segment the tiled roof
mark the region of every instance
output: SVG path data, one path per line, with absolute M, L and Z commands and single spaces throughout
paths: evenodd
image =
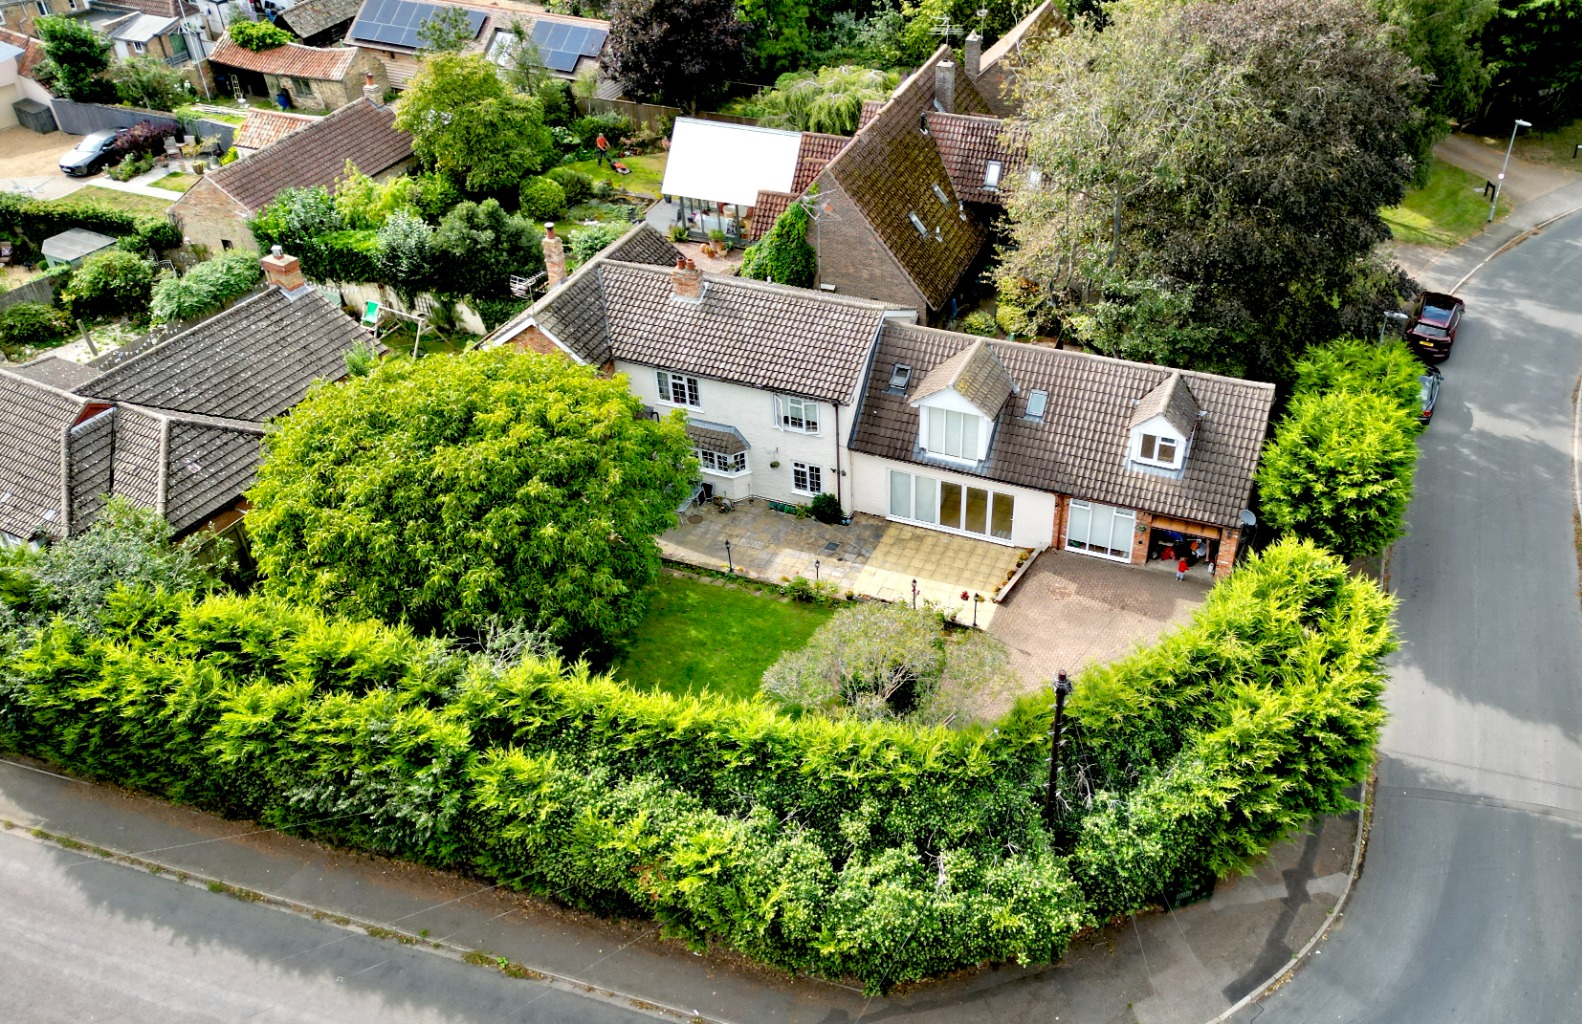
M 678 250 L 666 237 L 644 221 L 632 229 L 602 252 L 604 257 L 609 260 L 633 263 L 643 263 L 662 266 L 672 266 L 678 254 Z
M 598 273 L 604 296 L 611 355 L 616 359 L 696 374 L 761 389 L 837 402 L 850 401 L 866 359 L 887 307 L 882 304 L 732 277 L 706 277 L 701 301 L 675 300 L 670 271 L 661 268 L 600 261 Z
M 832 179 L 831 187 L 844 190 L 934 309 L 943 306 L 981 249 L 986 233 L 960 206 L 952 184 L 934 140 L 920 129 L 922 113 L 934 104 L 934 67 L 951 53 L 942 46 L 924 66 L 907 80 L 884 107 L 826 167 L 823 176 Z M 982 99 L 958 67 L 956 91 L 957 107 L 965 107 L 970 96 L 982 107 Z M 914 216 L 923 226 L 921 231 L 913 221 Z
M 297 404 L 317 378 L 339 379 L 345 375 L 344 354 L 367 335 L 354 321 L 314 289 L 293 295 L 273 287 L 118 365 L 81 389 L 84 395 L 166 411 L 262 422 Z
M 1248 498 L 1275 391 L 1271 385 L 1010 342 L 986 342 L 1017 384 L 1020 394 L 1000 411 L 987 460 L 972 469 L 953 464 L 948 468 L 989 479 L 1210 524 L 1233 526 Z M 918 378 L 977 341 L 968 336 L 891 322 L 884 329 L 872 363 L 852 447 L 867 454 L 924 465 L 934 465 L 918 449 L 918 411 L 911 406 L 914 396 L 891 393 L 886 386 L 896 363 L 909 364 Z M 1207 413 L 1198 423 L 1181 478 L 1127 469 L 1132 405 L 1167 381 L 1178 372 Z M 1040 422 L 1024 419 L 1027 393 L 1035 389 L 1048 392 L 1046 411 Z
M 1138 401 L 1130 421 L 1130 426 L 1136 427 L 1157 416 L 1162 416 L 1179 431 L 1182 437 L 1190 437 L 1197 420 L 1200 409 L 1195 397 L 1185 379 L 1178 373 L 1174 373 Z
M 20 48 L 25 52 L 18 58 L 18 74 L 31 78 L 33 69 L 45 58 L 45 53 L 41 42 L 23 34 L 7 29 L 0 29 L 0 40 Z
M 696 448 L 721 454 L 733 455 L 750 450 L 750 446 L 744 437 L 736 428 L 698 420 L 688 419 L 686 426 L 686 433 Z
M 967 201 L 1000 203 L 1003 199 L 1000 190 L 985 188 L 986 162 L 993 160 L 1001 163 L 1001 181 L 1025 164 L 1025 150 L 1007 145 L 1004 136 L 1008 126 L 1001 119 L 989 116 L 954 114 L 931 111 L 925 113 L 930 131 L 958 196 Z
M 211 62 L 262 73 L 314 80 L 344 81 L 358 53 L 356 47 L 317 48 L 294 43 L 257 51 L 236 44 L 227 34 L 220 39 L 210 55 Z
M 412 157 L 412 136 L 394 128 L 395 111 L 360 97 L 309 126 L 282 139 L 274 145 L 221 168 L 205 178 L 249 210 L 256 212 L 286 187 L 331 186 L 342 173 L 347 159 L 371 178 Z
M 277 15 L 277 21 L 301 38 L 308 38 L 354 18 L 361 5 L 360 0 L 304 0 Z
M 69 532 L 75 534 L 91 524 L 102 510 L 113 487 L 113 465 L 117 409 L 108 407 L 71 428 L 67 442 L 67 450 L 71 492 L 71 518 L 67 525 Z
M 1042 4 L 1031 12 L 982 54 L 980 61 L 980 73 L 1013 56 L 1020 50 L 1023 44 L 1063 30 L 1067 22 L 1053 0 L 1045 0 Z
M 936 364 L 919 383 L 912 396 L 912 401 L 916 402 L 946 389 L 953 390 L 979 409 L 989 418 L 996 416 L 1006 400 L 1017 389 L 1008 372 L 985 341 L 980 339 L 949 358 Z
M 849 137 L 822 133 L 802 132 L 791 192 L 760 191 L 749 231 L 749 241 L 755 241 L 763 236 L 794 199 L 802 195 L 831 159 L 850 141 Z
M 92 367 L 78 363 L 50 354 L 46 354 L 26 363 L 8 367 L 12 372 L 63 390 L 73 390 L 98 376 L 100 371 Z
M 787 192 L 759 191 L 748 235 L 749 241 L 756 241 L 764 236 L 778 219 L 790 206 L 797 196 Z
M 177 0 L 116 0 L 113 6 L 134 10 L 145 14 L 166 17 L 179 17 Z
M 51 536 L 64 537 L 69 518 L 65 449 L 68 432 L 88 408 L 88 402 L 81 397 L 0 368 L 0 532 L 26 540 L 40 530 Z
M 315 116 L 250 108 L 246 113 L 244 123 L 235 133 L 234 144 L 237 148 L 255 150 L 264 149 L 290 134 L 303 129 L 321 119 Z

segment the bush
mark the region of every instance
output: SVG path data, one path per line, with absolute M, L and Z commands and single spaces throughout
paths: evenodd
M 690 234 L 688 228 L 682 224 L 671 224 L 668 230 L 668 236 L 672 242 L 684 242 L 688 240 Z
M 811 287 L 817 276 L 817 257 L 806 238 L 810 217 L 802 203 L 793 203 L 775 221 L 767 233 L 744 251 L 739 273 L 744 277 L 801 287 Z
M 342 230 L 327 233 L 313 240 L 299 256 L 305 275 L 317 281 L 348 282 L 372 282 L 381 280 L 381 253 L 379 232 L 371 230 Z
M 970 313 L 963 317 L 958 328 L 964 333 L 978 336 L 993 337 L 997 334 L 997 323 L 995 317 L 986 311 L 979 310 Z
M 412 178 L 415 188 L 413 199 L 420 213 L 430 221 L 437 221 L 462 201 L 462 194 L 452 179 L 446 175 L 435 173 L 423 173 Z
M 595 224 L 581 228 L 570 240 L 568 255 L 573 266 L 579 266 L 586 262 L 621 238 L 625 233 L 623 226 L 611 224 Z
M 109 169 L 106 173 L 114 180 L 124 182 L 153 169 L 155 165 L 155 158 L 150 154 L 144 153 L 124 159 L 117 165 Z
M 591 176 L 569 167 L 556 167 L 545 173 L 544 177 L 548 178 L 560 185 L 564 192 L 565 203 L 569 206 L 576 206 L 592 196 L 593 180 Z
M 71 329 L 71 320 L 64 311 L 49 305 L 33 302 L 19 302 L 0 310 L 0 345 L 9 350 L 25 346 L 40 346 L 59 338 Z
M 166 217 L 135 215 L 97 203 L 69 200 L 47 202 L 26 198 L 14 193 L 0 192 L 0 231 L 21 237 L 36 249 L 46 238 L 74 227 L 80 227 L 120 238 L 122 248 L 137 252 L 172 249 L 182 244 L 181 231 Z
M 434 229 L 413 212 L 399 211 L 387 220 L 379 230 L 377 238 L 380 279 L 392 285 L 409 300 L 431 283 L 432 275 Z
M 811 513 L 820 523 L 831 524 L 841 522 L 844 518 L 844 513 L 839 500 L 835 495 L 826 492 L 815 495 L 810 504 Z
M 567 210 L 567 195 L 561 185 L 547 176 L 530 178 L 522 184 L 520 191 L 521 211 L 524 216 L 536 221 L 550 221 L 564 216 Z
M 529 306 L 528 300 L 517 298 L 485 298 L 473 297 L 468 300 L 468 304 L 483 320 L 486 330 L 492 331 L 510 320 Z
M 148 304 L 155 271 L 152 263 L 136 254 L 117 250 L 109 250 L 87 256 L 73 274 L 68 295 L 69 307 L 74 315 L 115 315 L 144 308 Z
M 232 41 L 239 46 L 255 52 L 284 46 L 295 41 L 295 36 L 266 20 L 248 21 L 238 19 L 230 24 L 227 31 Z
M 113 63 L 107 73 L 121 103 L 131 106 L 164 111 L 170 111 L 192 99 L 191 89 L 182 75 L 159 58 L 150 56 L 135 56 Z
M 1301 394 L 1345 393 L 1382 395 L 1393 400 L 1415 416 L 1419 408 L 1419 376 L 1425 371 L 1403 340 L 1396 339 L 1384 344 L 1375 344 L 1367 339 L 1342 339 L 1312 348 L 1296 363 L 1294 392 Z
M 156 324 L 195 319 L 216 311 L 229 302 L 249 293 L 263 275 L 258 253 L 239 249 L 198 264 L 181 277 L 163 276 L 153 287 L 150 304 L 150 318 Z
M 604 134 L 611 147 L 612 152 L 620 147 L 632 131 L 631 120 L 624 115 L 613 112 L 578 117 L 570 123 L 570 130 L 578 141 L 578 147 L 582 149 L 590 149 L 594 147 L 598 134 Z
M 114 149 L 123 154 L 155 154 L 164 152 L 166 140 L 180 136 L 180 129 L 176 126 L 168 124 L 160 124 L 146 119 L 136 123 L 125 132 L 119 135 L 114 144 Z

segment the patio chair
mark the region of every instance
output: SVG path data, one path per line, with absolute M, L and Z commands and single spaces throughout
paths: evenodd
M 9 241 L 0 241 L 0 266 L 11 266 L 15 257 L 14 250 L 14 244 Z

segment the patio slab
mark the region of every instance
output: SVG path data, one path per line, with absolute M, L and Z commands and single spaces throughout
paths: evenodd
M 680 524 L 658 538 L 665 558 L 722 572 L 733 566 L 735 573 L 777 584 L 798 576 L 833 583 L 842 590 L 890 601 L 911 601 L 914 580 L 919 603 L 928 602 L 953 613 L 964 625 L 974 622 L 972 601 L 960 598 L 963 592 L 982 594 L 985 600 L 978 603 L 976 624 L 987 629 L 997 607 L 987 600 L 1030 550 L 895 523 L 859 513 L 849 526 L 829 525 L 772 510 L 762 500 L 751 500 L 724 514 L 709 505 L 689 510 Z M 729 564 L 724 545 L 731 541 Z

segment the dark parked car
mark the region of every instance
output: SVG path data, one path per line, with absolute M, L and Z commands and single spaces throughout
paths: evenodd
M 117 154 L 113 147 L 117 138 L 128 129 L 102 129 L 84 137 L 80 143 L 61 158 L 59 165 L 62 172 L 69 176 L 88 176 L 96 173 L 106 165 L 115 161 Z
M 1436 367 L 1429 366 L 1418 378 L 1420 387 L 1419 400 L 1420 407 L 1419 422 L 1426 426 L 1430 421 L 1440 395 L 1443 379 L 1441 371 Z
M 1406 338 L 1413 351 L 1424 357 L 1437 361 L 1448 357 L 1464 313 L 1464 302 L 1457 297 L 1441 293 L 1426 292 L 1418 298 L 1408 322 Z

